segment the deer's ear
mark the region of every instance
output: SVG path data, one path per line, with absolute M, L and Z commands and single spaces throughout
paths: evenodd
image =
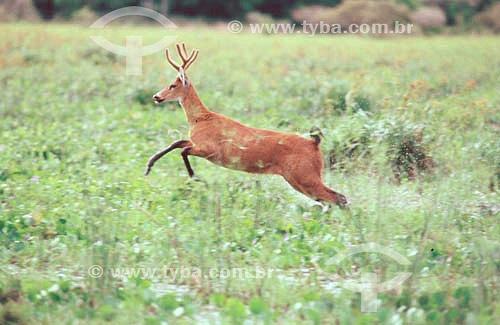
M 189 85 L 189 81 L 186 75 L 185 76 L 185 72 L 183 68 L 181 66 L 179 69 L 179 74 L 183 85 L 186 89 Z

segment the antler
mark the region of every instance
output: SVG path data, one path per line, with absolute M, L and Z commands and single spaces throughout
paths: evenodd
M 198 49 L 192 51 L 190 56 L 188 58 L 188 54 L 184 43 L 182 43 L 182 50 L 181 49 L 181 45 L 176 43 L 176 47 L 179 55 L 183 62 L 181 66 L 172 61 L 170 57 L 169 56 L 169 51 L 170 50 L 166 49 L 166 56 L 167 60 L 178 72 L 181 67 L 185 72 L 189 66 L 196 60 L 199 53 Z M 184 55 L 182 52 L 183 49 L 184 53 Z

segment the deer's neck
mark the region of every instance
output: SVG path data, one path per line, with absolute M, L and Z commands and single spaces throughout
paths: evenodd
M 193 86 L 191 85 L 186 96 L 180 101 L 180 103 L 185 112 L 187 120 L 189 125 L 192 126 L 200 121 L 207 119 L 211 112 L 207 109 L 201 101 Z

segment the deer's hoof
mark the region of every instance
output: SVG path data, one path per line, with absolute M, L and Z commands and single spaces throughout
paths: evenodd
M 349 203 L 349 202 L 345 196 L 341 194 L 337 194 L 338 198 L 338 205 L 341 207 L 348 207 Z

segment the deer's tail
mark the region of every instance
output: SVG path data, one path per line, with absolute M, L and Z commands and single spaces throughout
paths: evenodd
M 324 137 L 323 133 L 321 131 L 318 127 L 312 127 L 310 131 L 310 137 L 315 141 L 316 145 L 319 145 L 321 141 L 321 137 Z

